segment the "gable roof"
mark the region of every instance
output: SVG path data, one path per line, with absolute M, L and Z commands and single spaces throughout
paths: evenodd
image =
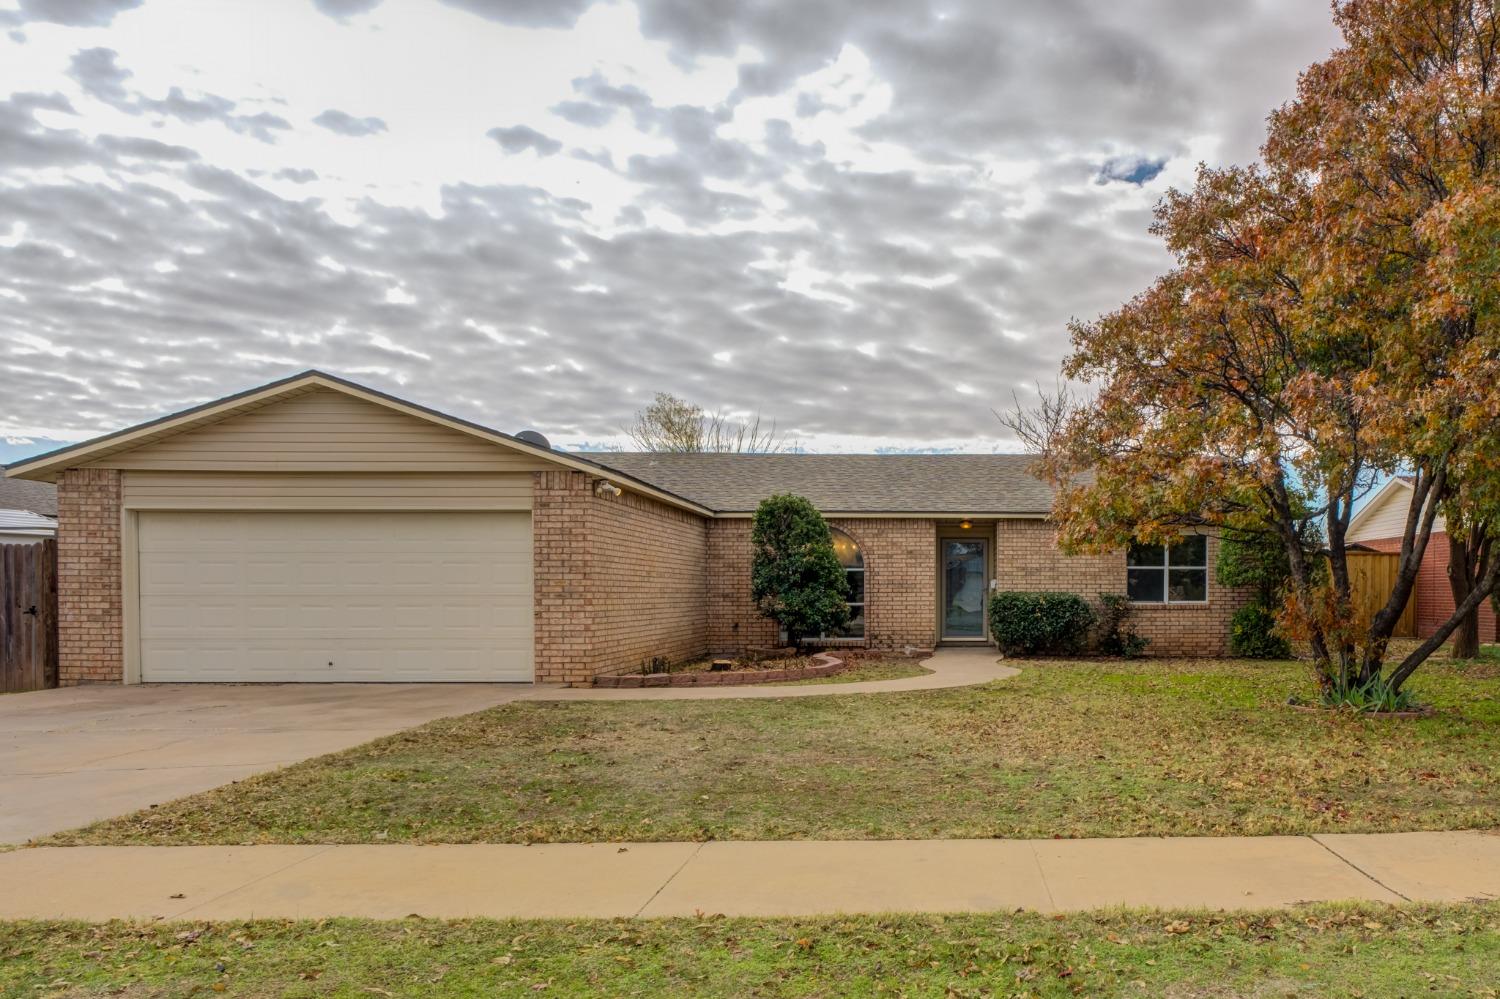
M 50 483 L 0 477 L 0 509 L 27 511 L 49 517 L 57 517 L 57 502 L 56 487 Z
M 320 371 L 311 370 L 259 387 L 5 466 L 5 475 L 54 483 L 63 470 L 136 448 L 315 390 L 332 390 L 474 436 L 482 440 L 544 459 L 562 467 L 608 476 L 612 471 L 578 454 L 557 451 L 484 426 L 425 407 Z M 624 473 L 622 485 L 705 516 L 711 512 L 694 502 Z
M 1407 514 L 1416 479 L 1408 475 L 1398 475 L 1389 480 L 1363 503 L 1351 520 L 1345 536 L 1352 541 L 1380 540 L 1399 537 L 1404 533 Z M 1434 518 L 1432 529 L 1434 535 L 1446 532 L 1445 519 L 1440 511 Z
M 311 392 L 328 389 L 419 418 L 564 467 L 614 479 L 621 486 L 704 516 L 749 514 L 769 494 L 791 492 L 806 496 L 824 513 L 857 515 L 992 516 L 1041 517 L 1051 510 L 1053 488 L 1028 472 L 1034 458 L 1017 454 L 957 455 L 682 454 L 611 452 L 561 452 L 366 387 L 320 371 L 311 370 L 269 384 L 5 466 L 0 486 L 20 487 L 39 497 L 46 490 L 50 513 L 56 513 L 55 481 L 64 470 L 142 447 Z
M 1036 458 L 1022 454 L 880 455 L 655 453 L 613 452 L 589 454 L 597 462 L 657 485 L 723 514 L 752 513 L 761 500 L 775 493 L 796 492 L 827 514 L 1001 515 L 1039 517 L 1051 512 L 1053 488 L 1028 472 Z

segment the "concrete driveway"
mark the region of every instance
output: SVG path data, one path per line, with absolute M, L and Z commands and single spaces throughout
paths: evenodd
M 309 684 L 225 686 L 190 684 L 76 687 L 0 696 L 0 843 L 16 843 L 191 794 L 307 758 L 336 751 L 438 718 L 477 711 L 530 692 L 529 685 L 435 684 Z

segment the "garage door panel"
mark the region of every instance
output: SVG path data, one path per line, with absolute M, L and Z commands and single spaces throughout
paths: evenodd
M 260 513 L 148 511 L 138 514 L 141 677 L 148 681 L 530 680 L 532 676 L 532 599 L 530 515 L 521 513 Z

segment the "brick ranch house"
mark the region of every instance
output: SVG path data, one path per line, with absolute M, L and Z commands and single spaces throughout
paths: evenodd
M 576 684 L 662 656 L 674 661 L 777 642 L 774 626 L 757 614 L 750 596 L 750 516 L 761 499 L 777 491 L 804 494 L 828 516 L 854 590 L 854 623 L 829 643 L 893 649 L 988 641 L 984 609 L 990 589 L 1065 590 L 1087 595 L 1131 592 L 1138 627 L 1159 654 L 1222 655 L 1230 616 L 1246 596 L 1217 586 L 1212 573 L 1215 539 L 1196 536 L 1174 547 L 1095 557 L 1064 557 L 1047 522 L 1051 489 L 1028 474 L 1024 455 L 881 456 L 570 453 L 550 449 L 543 438 L 499 433 L 319 372 L 310 372 L 9 466 L 6 474 L 59 486 L 60 682 L 532 681 Z
M 1430 637 L 1453 613 L 1456 607 L 1447 573 L 1449 562 L 1449 541 L 1443 516 L 1438 515 L 1434 521 L 1428 545 L 1418 572 L 1412 598 L 1415 605 L 1415 636 L 1421 638 Z M 1352 519 L 1346 536 L 1348 540 L 1380 552 L 1399 553 L 1413 487 L 1412 480 L 1396 476 L 1367 500 Z M 1485 642 L 1500 641 L 1500 631 L 1491 602 L 1485 601 L 1479 609 L 1480 641 Z

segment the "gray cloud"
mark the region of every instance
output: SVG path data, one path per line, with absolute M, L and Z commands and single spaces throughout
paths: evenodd
M 595 0 L 441 0 L 445 5 L 466 11 L 492 21 L 523 27 L 546 28 L 570 27 Z M 313 0 L 314 5 L 324 14 L 341 21 L 353 15 L 366 13 L 380 5 L 383 0 Z
M 165 98 L 153 99 L 130 90 L 126 85 L 133 74 L 119 65 L 116 52 L 106 48 L 91 48 L 76 52 L 70 61 L 68 73 L 88 95 L 121 111 L 135 115 L 155 115 L 173 118 L 192 124 L 216 122 L 237 133 L 248 135 L 262 142 L 275 143 L 277 132 L 288 130 L 293 126 L 286 119 L 270 112 L 243 112 L 239 102 L 213 94 L 191 96 L 176 86 L 170 87 Z
M 0 24 L 21 25 L 32 22 L 49 23 L 72 27 L 100 27 L 109 25 L 118 14 L 140 6 L 144 0 L 21 0 L 17 11 L 0 12 Z
M 570 122 L 587 127 L 599 127 L 609 122 L 617 112 L 615 108 L 583 101 L 571 100 L 558 103 L 551 108 L 552 112 Z
M 190 148 L 140 137 L 124 137 L 112 135 L 102 135 L 96 140 L 96 144 L 101 150 L 112 153 L 123 159 L 138 159 L 177 162 L 189 162 L 199 159 L 198 154 Z
M 124 85 L 132 74 L 118 65 L 116 51 L 107 48 L 97 47 L 77 51 L 71 59 L 68 75 L 76 81 L 87 94 L 108 104 L 118 106 L 128 104 L 130 96 Z
M 649 156 L 603 147 L 569 151 L 624 180 L 632 198 L 602 230 L 588 202 L 514 183 L 448 184 L 436 210 L 363 201 L 337 212 L 289 185 L 316 180 L 315 164 L 282 166 L 266 183 L 176 147 L 43 125 L 68 107 L 57 95 L 15 95 L 0 104 L 0 219 L 25 223 L 0 248 L 0 391 L 16 424 L 94 433 L 313 365 L 506 429 L 535 425 L 559 441 L 607 438 L 658 388 L 731 409 L 759 410 L 802 438 L 846 434 L 990 443 L 1001 434 L 988 410 L 1033 381 L 1051 382 L 1066 345 L 1066 320 L 1111 308 L 1149 281 L 1168 261 L 1147 229 L 1150 194 L 1131 180 L 1169 156 L 1177 165 L 1192 137 L 1223 136 L 1230 157 L 1251 155 L 1266 111 L 1291 92 L 1296 70 L 1328 44 L 1327 12 L 1296 0 L 1213 6 L 1187 0 L 1141 0 L 1123 11 L 1077 0 L 986 2 L 904 0 L 811 0 L 801 3 L 642 0 L 642 26 L 683 63 L 752 46 L 764 55 L 727 102 L 672 104 L 599 73 L 582 76 L 552 114 L 578 127 L 628 126 L 651 138 Z M 821 115 L 875 99 L 865 92 L 812 91 L 800 76 L 830 64 L 846 44 L 865 52 L 891 103 L 861 133 L 902 152 L 899 169 L 845 163 L 802 130 Z M 87 95 L 128 111 L 210 123 L 251 116 L 239 103 L 211 95 L 142 97 L 108 48 L 79 52 L 70 72 Z M 728 139 L 740 100 L 765 91 L 795 95 L 794 121 L 771 120 L 758 136 Z M 544 118 L 487 132 L 505 152 L 562 153 Z M 541 14 L 534 3 L 486 6 L 485 17 L 566 21 L 585 6 L 576 2 Z M 1030 163 L 1034 179 L 996 180 L 1000 159 Z M 77 182 L 44 167 L 93 167 L 109 184 Z M 370 4 L 319 0 L 333 17 L 368 11 Z
M 555 28 L 571 26 L 583 11 L 593 4 L 593 0 L 442 0 L 446 5 L 464 10 L 494 21 L 518 26 Z
M 547 136 L 528 126 L 517 126 L 492 128 L 485 134 L 508 153 L 518 153 L 533 149 L 541 157 L 555 154 L 562 149 L 562 142 Z
M 381 0 L 313 0 L 315 7 L 324 14 L 337 20 L 343 20 L 349 17 L 369 12 L 380 5 Z
M 349 137 L 363 137 L 387 131 L 387 124 L 379 117 L 357 117 L 336 109 L 327 109 L 314 118 L 313 122 L 326 130 Z

